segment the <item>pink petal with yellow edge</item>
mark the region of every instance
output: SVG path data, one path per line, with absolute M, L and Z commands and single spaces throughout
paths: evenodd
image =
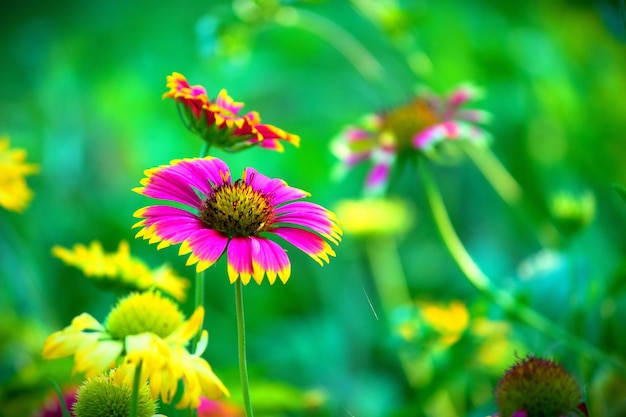
M 328 255 L 335 256 L 334 252 L 328 243 L 321 237 L 309 231 L 295 228 L 283 227 L 272 230 L 273 233 L 287 241 L 310 256 L 323 267 L 323 260 L 328 264 L 329 260 Z
M 145 178 L 140 182 L 145 186 L 132 189 L 138 193 L 153 198 L 164 200 L 176 201 L 194 208 L 201 208 L 202 200 L 194 189 L 207 188 L 206 180 L 202 181 L 201 179 L 180 170 L 174 169 L 178 166 L 174 165 L 159 169 L 146 171 L 147 178 Z
M 274 210 L 275 219 L 274 223 L 289 223 L 301 225 L 309 228 L 317 232 L 331 234 L 334 229 L 336 219 L 334 214 L 321 206 L 313 203 L 299 201 L 286 204 Z
M 277 276 L 285 284 L 289 278 L 291 269 L 290 261 L 284 249 L 276 243 L 268 239 L 256 237 L 251 238 L 252 253 L 253 275 L 256 282 L 260 284 L 267 273 L 269 283 L 273 285 Z
M 251 238 L 247 237 L 233 237 L 229 242 L 227 251 L 228 257 L 228 275 L 231 283 L 234 283 L 239 276 L 244 285 L 248 284 L 253 273 L 252 256 L 252 251 Z
M 205 227 L 201 220 L 194 214 L 180 208 L 160 205 L 158 206 L 149 206 L 136 211 L 134 217 L 143 217 L 144 219 L 133 226 L 134 227 L 144 226 L 145 230 L 138 232 L 137 237 L 141 236 L 145 239 L 151 239 L 151 243 L 160 240 L 166 241 L 170 244 L 175 244 L 180 243 L 191 236 L 199 230 Z
M 165 167 L 160 173 L 167 176 L 164 180 L 172 180 L 177 181 L 177 186 L 189 188 L 192 187 L 196 189 L 201 193 L 206 196 L 212 193 L 213 187 L 217 187 L 223 184 L 225 180 L 230 178 L 230 171 L 226 163 L 219 159 L 208 156 L 204 158 L 197 158 L 172 161 L 172 165 Z
M 246 183 L 253 187 L 252 188 L 265 195 L 269 198 L 272 205 L 279 205 L 289 201 L 305 198 L 309 196 L 310 194 L 304 191 L 287 185 L 286 182 L 280 179 L 272 179 L 262 174 L 252 168 L 248 167 L 243 171 L 243 177 Z
M 228 243 L 228 237 L 215 230 L 203 228 L 196 231 L 187 238 L 181 247 L 179 253 L 182 255 L 191 251 L 192 253 L 187 264 L 190 265 L 197 262 L 197 271 L 201 272 L 214 264 L 224 252 Z

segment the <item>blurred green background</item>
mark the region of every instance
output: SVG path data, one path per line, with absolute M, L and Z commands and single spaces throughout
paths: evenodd
M 40 164 L 41 173 L 27 179 L 36 196 L 24 214 L 0 211 L 0 415 L 26 415 L 50 389 L 48 375 L 64 383 L 69 367 L 42 362 L 39 355 L 44 338 L 84 311 L 103 321 L 115 298 L 51 255 L 51 246 L 99 241 L 113 252 L 121 239 L 131 241 L 131 252 L 154 267 L 167 261 L 192 280 L 194 273 L 172 247 L 161 251 L 134 237 L 132 213 L 148 200 L 132 192 L 147 168 L 199 154 L 201 141 L 183 127 L 172 100 L 162 100 L 166 75 L 179 71 L 193 84 L 203 84 L 211 97 L 225 87 L 235 100 L 245 102 L 244 111 L 258 110 L 263 121 L 302 136 L 301 148 L 289 147 L 281 154 L 256 148 L 239 154 L 212 153 L 228 162 L 235 176 L 247 165 L 312 193 L 311 200 L 332 209 L 343 199 L 360 197 L 366 167 L 359 167 L 338 183 L 331 174 L 337 162 L 328 145 L 341 129 L 364 115 L 404 103 L 422 85 L 443 93 L 468 80 L 484 88 L 485 98 L 476 105 L 492 113 L 493 153 L 520 184 L 528 204 L 522 213 L 507 206 L 469 159 L 433 167 L 453 222 L 470 253 L 495 283 L 544 315 L 624 363 L 626 348 L 623 320 L 626 315 L 626 205 L 612 188 L 612 183 L 626 184 L 626 17 L 619 1 L 366 1 L 197 0 L 166 2 L 79 1 L 45 2 L 25 0 L 4 8 L 0 20 L 0 133 L 29 152 L 29 161 Z M 322 268 L 292 247 L 292 275 L 287 285 L 248 285 L 245 290 L 252 401 L 260 416 L 483 416 L 496 412 L 491 393 L 505 367 L 527 352 L 558 359 L 581 382 L 593 417 L 626 415 L 626 380 L 612 365 L 583 356 L 563 343 L 515 321 L 470 285 L 449 256 L 436 231 L 417 176 L 406 170 L 391 191 L 412 204 L 416 216 L 408 233 L 389 241 L 346 234 L 331 264 Z M 223 260 L 207 271 L 205 325 L 211 335 L 206 357 L 238 401 L 235 298 Z M 422 316 L 420 305 L 385 311 L 371 267 L 373 250 L 391 275 L 399 259 L 411 298 L 437 304 L 460 300 L 469 313 L 469 324 L 455 342 L 440 344 L 441 331 Z M 591 198 L 590 221 L 560 217 L 549 209 L 561 191 L 575 199 Z M 535 218 L 549 219 L 561 230 L 561 244 L 545 246 L 537 239 Z M 409 328 L 413 338 L 401 338 L 397 328 Z M 481 320 L 496 325 L 480 331 Z

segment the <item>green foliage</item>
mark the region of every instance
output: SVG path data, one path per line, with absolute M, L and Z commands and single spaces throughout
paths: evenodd
M 0 135 L 10 135 L 12 146 L 28 150 L 29 161 L 41 165 L 41 172 L 27 179 L 36 196 L 23 215 L 0 210 L 0 391 L 1 415 L 29 415 L 44 399 L 51 375 L 61 386 L 77 380 L 38 356 L 45 337 L 85 310 L 101 320 L 116 300 L 51 255 L 51 248 L 99 240 L 109 252 L 128 239 L 132 253 L 154 266 L 167 262 L 192 281 L 195 273 L 173 247 L 159 250 L 134 237 L 132 213 L 147 203 L 134 192 L 145 169 L 199 154 L 202 142 L 182 125 L 174 102 L 162 99 L 166 75 L 181 71 L 192 84 L 203 84 L 212 98 L 223 88 L 269 123 L 301 136 L 301 148 L 287 146 L 283 154 L 255 148 L 240 153 L 214 152 L 228 163 L 236 177 L 246 165 L 310 192 L 316 203 L 330 208 L 360 195 L 366 168 L 360 165 L 338 184 L 331 175 L 337 164 L 328 146 L 344 126 L 356 123 L 364 115 L 406 103 L 423 86 L 442 93 L 467 80 L 480 86 L 485 94 L 480 106 L 491 113 L 492 154 L 521 190 L 520 199 L 507 200 L 497 187 L 504 176 L 488 176 L 474 157 L 432 167 L 453 226 L 470 254 L 498 288 L 607 355 L 588 354 L 526 323 L 472 286 L 450 256 L 435 228 L 418 174 L 407 165 L 394 179 L 391 194 L 411 201 L 417 210 L 410 231 L 394 241 L 398 248 L 372 265 L 372 247 L 390 248 L 385 238 L 364 239 L 346 234 L 331 263 L 323 268 L 291 247 L 292 275 L 287 285 L 247 285 L 245 292 L 252 405 L 259 404 L 258 416 L 483 416 L 496 412 L 492 389 L 516 351 L 558 359 L 586 389 L 590 415 L 620 417 L 625 411 L 619 399 L 626 396 L 623 318 L 626 313 L 626 213 L 615 192 L 626 202 L 624 151 L 626 147 L 626 59 L 621 2 L 505 1 L 362 1 L 196 0 L 164 6 L 153 2 L 68 2 L 62 8 L 53 3 L 16 2 L 2 14 L 1 38 Z M 238 403 L 237 357 L 234 289 L 228 282 L 224 259 L 206 271 L 204 324 L 211 337 L 205 356 L 233 393 L 233 403 Z M 441 348 L 436 330 L 418 322 L 425 341 L 401 339 L 396 331 L 397 319 L 380 289 L 376 268 L 393 283 L 403 282 L 411 301 L 461 301 L 469 310 L 469 325 L 457 342 Z M 591 196 L 593 207 L 575 201 L 563 211 L 553 210 L 556 196 Z M 191 313 L 193 297 L 188 297 L 185 314 Z

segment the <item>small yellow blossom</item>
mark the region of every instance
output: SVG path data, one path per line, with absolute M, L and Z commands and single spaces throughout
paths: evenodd
M 0 140 L 0 205 L 6 209 L 18 212 L 22 212 L 29 204 L 33 196 L 33 192 L 28 187 L 24 176 L 36 173 L 40 170 L 36 164 L 26 164 L 27 152 L 22 149 L 10 149 L 10 142 L 8 137 L 2 137 Z
M 438 303 L 426 301 L 417 301 L 407 309 L 404 309 L 403 318 L 396 324 L 396 332 L 403 340 L 410 343 L 431 344 L 433 349 L 446 349 L 458 341 L 468 328 L 470 321 L 468 309 L 463 302 L 454 300 L 446 303 Z
M 184 392 L 177 404 L 177 408 L 198 407 L 201 396 L 215 398 L 222 394 L 230 395 L 228 391 L 202 356 L 208 342 L 208 334 L 204 330 L 195 352 L 190 353 L 186 347 L 192 337 L 200 331 L 204 315 L 204 308 L 199 306 L 187 321 L 173 301 L 156 292 L 150 292 L 134 293 L 120 300 L 112 310 L 103 324 L 87 313 L 81 314 L 72 321 L 71 325 L 50 335 L 45 342 L 42 353 L 44 358 L 51 359 L 74 356 L 74 372 L 84 372 L 89 378 L 117 365 L 120 375 L 134 376 L 136 368 L 141 363 L 141 378 L 144 383 L 148 380 L 152 397 L 156 399 L 160 395 L 163 402 L 171 404 L 181 383 Z
M 414 210 L 405 201 L 398 199 L 372 198 L 358 200 L 344 200 L 339 203 L 335 211 L 337 218 L 341 219 L 342 227 L 345 233 L 359 236 L 394 235 L 405 233 L 412 227 L 415 217 Z
M 60 259 L 66 264 L 80 269 L 89 278 L 99 284 L 124 290 L 137 290 L 141 291 L 156 288 L 169 294 L 179 301 L 184 301 L 186 297 L 186 291 L 190 284 L 188 280 L 179 276 L 166 264 L 152 270 L 143 262 L 137 258 L 131 256 L 128 242 L 121 241 L 116 253 L 108 253 L 104 251 L 99 241 L 92 241 L 89 246 L 77 244 L 71 249 L 65 248 L 57 245 L 52 248 L 53 255 Z

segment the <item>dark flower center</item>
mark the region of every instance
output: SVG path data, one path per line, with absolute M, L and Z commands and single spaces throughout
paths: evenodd
M 216 230 L 230 237 L 239 236 L 251 236 L 267 229 L 273 217 L 273 210 L 266 196 L 254 190 L 250 185 L 240 179 L 232 184 L 224 184 L 214 190 L 213 194 L 205 201 L 200 217 L 209 228 Z
M 434 108 L 427 100 L 418 98 L 405 105 L 394 109 L 384 114 L 382 125 L 382 131 L 393 134 L 398 150 L 402 150 L 412 146 L 412 138 L 419 132 L 429 127 L 438 123 L 439 119 Z

